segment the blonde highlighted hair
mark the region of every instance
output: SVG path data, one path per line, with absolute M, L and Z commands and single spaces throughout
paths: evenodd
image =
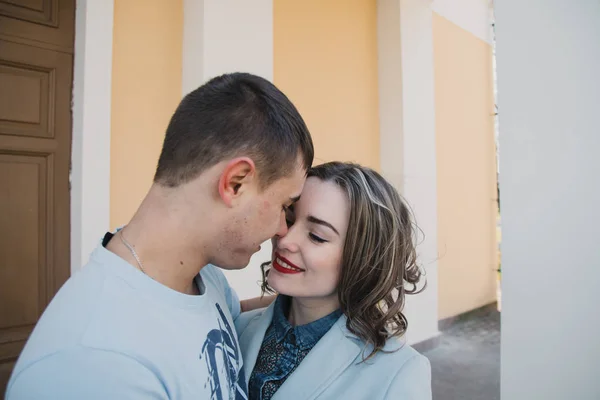
M 347 329 L 374 348 L 366 358 L 368 359 L 383 349 L 389 337 L 403 337 L 409 324 L 403 312 L 405 295 L 421 292 L 426 285 L 418 286 L 424 274 L 417 264 L 416 243 L 416 227 L 411 210 L 392 185 L 374 170 L 353 163 L 331 162 L 311 168 L 307 177 L 315 177 L 325 182 L 333 182 L 345 192 L 350 204 L 350 218 L 343 251 L 341 269 L 338 285 L 338 296 L 342 311 L 347 318 Z M 267 284 L 269 262 L 262 265 L 263 277 L 263 292 L 268 293 L 274 292 Z

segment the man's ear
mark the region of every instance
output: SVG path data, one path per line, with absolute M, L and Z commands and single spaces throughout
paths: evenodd
M 228 162 L 222 172 L 218 182 L 219 195 L 228 207 L 231 207 L 239 197 L 251 187 L 251 185 L 256 183 L 256 168 L 253 160 L 247 157 L 238 157 Z

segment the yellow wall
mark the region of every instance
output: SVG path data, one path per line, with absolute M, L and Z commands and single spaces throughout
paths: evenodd
M 111 126 L 111 167 L 110 222 L 111 228 L 128 222 L 150 187 L 168 121 L 181 98 L 183 6 L 182 0 L 115 0 L 114 13 Z
M 274 0 L 274 82 L 295 104 L 304 118 L 312 134 L 315 146 L 315 164 L 332 160 L 355 161 L 379 169 L 379 139 L 377 71 L 376 0 Z
M 495 239 L 495 221 L 496 177 L 495 173 L 493 80 L 492 73 L 492 49 L 490 45 L 435 13 L 433 19 L 434 61 L 438 195 L 439 295 L 439 319 L 456 315 L 495 301 L 495 270 L 497 261 Z

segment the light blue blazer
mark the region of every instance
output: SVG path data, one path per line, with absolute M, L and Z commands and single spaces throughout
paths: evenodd
M 361 399 L 376 400 L 380 399 L 399 400 L 431 400 L 431 368 L 428 360 L 399 339 L 389 339 L 384 351 L 400 350 L 389 353 L 378 352 L 374 357 L 365 362 L 361 362 L 366 344 L 346 329 L 346 316 L 341 316 L 333 326 L 319 341 L 273 396 L 273 400 L 318 400 Z M 265 333 L 272 320 L 274 303 L 267 308 L 241 314 L 235 322 L 243 358 L 247 383 L 254 368 Z

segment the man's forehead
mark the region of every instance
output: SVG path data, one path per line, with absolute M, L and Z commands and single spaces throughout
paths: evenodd
M 291 174 L 281 178 L 273 184 L 273 193 L 277 196 L 281 196 L 284 201 L 289 202 L 294 202 L 298 200 L 302 192 L 306 179 L 306 170 L 298 168 Z
M 292 189 L 287 191 L 285 197 L 285 201 L 287 201 L 291 204 L 296 203 L 301 197 L 302 189 L 303 191 L 304 182 L 301 183 L 303 184 L 297 185 L 293 185 L 295 186 L 289 189 Z
M 295 182 L 294 187 L 295 185 L 294 191 L 291 196 L 290 196 L 293 201 L 294 202 L 298 201 L 300 197 L 304 187 L 307 178 L 306 176 L 306 172 L 302 171 L 301 175 L 299 175 L 296 180 L 295 178 Z

